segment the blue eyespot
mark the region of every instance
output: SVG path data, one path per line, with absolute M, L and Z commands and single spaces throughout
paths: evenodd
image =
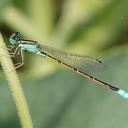
M 19 32 L 16 32 L 11 35 L 9 40 L 12 45 L 15 45 L 19 43 L 22 39 L 22 37 Z

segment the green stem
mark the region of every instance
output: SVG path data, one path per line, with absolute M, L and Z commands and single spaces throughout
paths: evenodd
M 7 80 L 8 80 L 8 84 L 10 89 L 13 96 L 14 101 L 16 105 L 16 107 L 18 111 L 19 117 L 21 122 L 22 128 L 32 128 L 33 126 L 32 127 L 32 122 L 28 107 L 27 103 L 26 102 L 22 87 L 21 86 L 20 82 L 17 75 L 14 67 L 11 60 L 7 50 L 1 34 L 0 35 L 0 60 L 3 71 Z

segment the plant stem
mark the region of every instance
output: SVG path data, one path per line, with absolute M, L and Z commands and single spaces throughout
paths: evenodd
M 20 83 L 20 80 L 19 80 L 14 67 L 9 55 L 1 34 L 0 35 L 0 60 L 3 71 L 8 82 L 9 87 L 11 91 L 14 101 L 15 102 L 19 117 L 21 122 L 22 128 L 31 128 L 33 127 L 31 118 L 28 107 L 27 103 L 25 99 L 24 93 Z

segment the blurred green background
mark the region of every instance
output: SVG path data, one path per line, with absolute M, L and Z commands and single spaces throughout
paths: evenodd
M 0 0 L 0 30 L 5 40 L 8 44 L 9 35 L 18 30 L 25 38 L 38 41 L 43 44 L 52 46 L 61 49 L 63 49 L 77 53 L 92 56 L 103 59 L 105 63 L 105 67 L 103 69 L 99 69 L 93 73 L 98 78 L 111 84 L 119 87 L 128 90 L 128 65 L 128 0 L 55 0 Z M 95 83 L 90 81 L 59 65 L 30 53 L 26 53 L 25 58 L 25 65 L 17 70 L 22 83 L 26 98 L 28 103 L 35 128 L 122 128 L 120 127 L 127 128 L 128 108 L 128 101 L 126 101 L 120 97 Z M 14 102 L 2 71 L 1 70 L 0 77 L 0 128 L 19 128 L 21 127 Z

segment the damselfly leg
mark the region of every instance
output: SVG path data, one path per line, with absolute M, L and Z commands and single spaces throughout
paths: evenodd
M 16 69 L 20 67 L 24 64 L 24 50 L 18 46 L 16 47 L 12 48 L 14 49 L 9 49 L 9 53 L 12 58 L 13 58 L 17 56 L 18 56 L 19 62 L 18 62 L 14 64 Z

